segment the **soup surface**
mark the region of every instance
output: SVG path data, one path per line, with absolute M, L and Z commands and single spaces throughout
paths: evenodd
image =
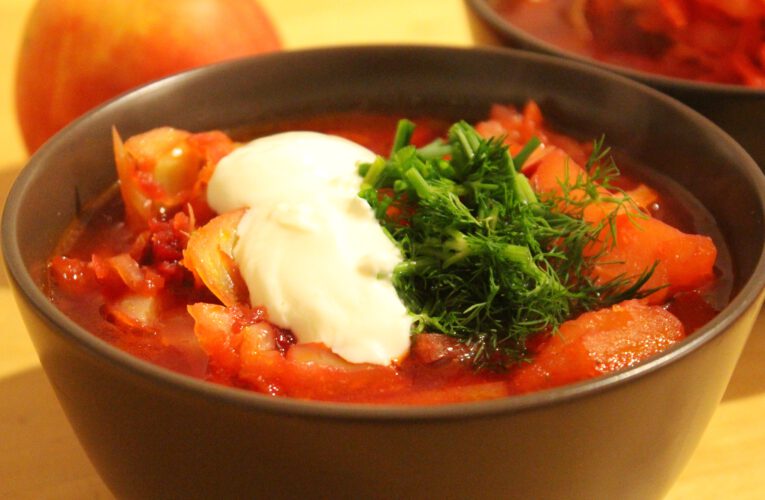
M 613 64 L 662 75 L 701 81 L 738 84 L 761 88 L 765 86 L 765 3 L 756 0 L 496 0 L 492 4 L 497 13 L 514 25 L 540 39 L 567 50 Z
M 490 399 L 540 390 L 591 378 L 634 365 L 678 342 L 712 318 L 728 299 L 730 271 L 726 251 L 713 220 L 695 200 L 672 182 L 627 161 L 620 176 L 598 141 L 582 142 L 550 130 L 533 101 L 522 108 L 494 105 L 487 119 L 473 126 L 422 117 L 409 124 L 389 115 L 347 114 L 287 122 L 225 134 L 217 131 L 193 134 L 164 127 L 122 141 L 115 131 L 115 154 L 120 183 L 88 207 L 62 240 L 49 265 L 48 295 L 64 312 L 95 335 L 121 349 L 166 368 L 209 381 L 278 396 L 343 402 L 433 404 Z M 237 249 L 245 238 L 244 214 L 258 211 L 248 206 L 217 214 L 207 193 L 238 154 L 250 151 L 244 141 L 262 135 L 268 141 L 293 137 L 273 134 L 295 130 L 322 132 L 321 142 L 337 135 L 382 156 L 351 166 L 359 184 L 353 191 L 402 255 L 389 271 L 372 273 L 372 286 L 392 285 L 407 313 L 406 349 L 369 360 L 345 359 L 365 349 L 344 347 L 367 337 L 363 326 L 315 339 L 305 332 L 323 325 L 335 304 L 328 279 L 341 279 L 333 267 L 318 285 L 310 283 L 314 269 L 307 269 L 304 286 L 321 305 L 307 326 L 284 324 L 275 311 L 284 304 L 253 302 L 254 288 L 245 268 L 271 261 L 267 251 L 281 258 L 289 252 L 272 231 L 265 249 L 246 265 Z M 290 267 L 299 268 L 316 248 L 299 247 Z M 315 304 L 299 304 L 297 319 L 302 321 Z M 289 218 L 286 226 L 300 225 L 306 220 Z M 300 194 L 299 209 L 309 194 Z

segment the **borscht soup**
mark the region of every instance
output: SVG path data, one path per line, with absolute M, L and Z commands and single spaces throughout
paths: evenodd
M 557 387 L 631 367 L 681 341 L 715 316 L 729 300 L 731 271 L 727 250 L 711 215 L 680 186 L 608 148 L 608 137 L 582 138 L 566 135 L 548 125 L 538 105 L 532 101 L 520 106 L 494 104 L 484 120 L 474 123 L 430 118 L 351 113 L 282 122 L 239 130 L 191 132 L 163 126 L 127 138 L 112 130 L 118 183 L 82 210 L 49 260 L 45 292 L 63 312 L 102 340 L 147 361 L 190 376 L 275 397 L 376 404 L 437 404 L 493 399 Z
M 741 85 L 765 89 L 765 3 L 757 0 L 495 0 L 488 2 L 496 13 L 513 25 L 537 38 L 566 50 L 604 62 L 655 74 L 698 81 Z

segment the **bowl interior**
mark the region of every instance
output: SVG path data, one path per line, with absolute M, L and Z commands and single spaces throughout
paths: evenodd
M 582 139 L 605 135 L 608 143 L 682 184 L 702 202 L 718 222 L 730 251 L 735 273 L 733 288 L 739 302 L 751 303 L 763 285 L 762 258 L 765 234 L 765 180 L 754 162 L 730 137 L 698 114 L 675 101 L 630 80 L 572 62 L 508 50 L 392 46 L 316 50 L 269 55 L 206 67 L 151 84 L 116 100 L 83 117 L 53 138 L 31 158 L 8 198 L 3 220 L 3 249 L 9 271 L 28 300 L 63 331 L 78 342 L 97 343 L 94 337 L 73 326 L 49 303 L 39 287 L 46 260 L 83 203 L 97 196 L 115 181 L 110 133 L 114 125 L 124 137 L 164 124 L 195 131 L 236 128 L 257 123 L 341 111 L 374 111 L 473 119 L 485 116 L 491 103 L 520 103 L 535 98 L 551 124 Z

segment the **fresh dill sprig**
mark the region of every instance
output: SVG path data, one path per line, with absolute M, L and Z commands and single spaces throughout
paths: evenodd
M 607 283 L 597 283 L 589 273 L 598 255 L 589 255 L 587 251 L 606 228 L 615 231 L 614 219 L 620 207 L 631 201 L 608 183 L 618 172 L 601 140 L 596 142 L 586 169 L 591 175 L 561 181 L 562 196 L 540 201 L 520 168 L 540 144 L 535 137 L 513 158 L 501 138 L 484 139 L 467 122 L 457 122 L 449 128 L 447 142 L 438 140 L 418 150 L 410 142 L 415 124 L 403 119 L 398 125 L 390 156 L 360 166 L 359 173 L 363 178 L 360 196 L 370 204 L 384 229 L 400 249 L 405 260 L 393 272 L 394 287 L 414 319 L 414 332 L 438 332 L 453 336 L 473 346 L 474 360 L 478 365 L 501 364 L 525 357 L 525 340 L 534 333 L 554 330 L 564 321 L 579 313 L 647 294 L 640 289 L 653 272 L 653 267 L 637 277 L 619 277 Z M 583 221 L 582 214 L 589 204 L 611 202 L 615 210 L 596 225 Z M 562 203 L 568 208 L 565 212 L 559 209 Z

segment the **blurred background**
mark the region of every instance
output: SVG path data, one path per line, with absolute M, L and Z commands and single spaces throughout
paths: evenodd
M 469 45 L 472 39 L 463 2 L 459 0 L 425 1 L 387 0 L 383 2 L 373 2 L 362 0 L 314 0 L 308 1 L 262 0 L 261 4 L 269 16 L 280 36 L 284 49 L 294 49 L 317 46 L 364 43 L 400 43 L 404 42 L 458 45 Z M 0 135 L 3 141 L 2 159 L 8 163 L 22 162 L 27 157 L 15 117 L 14 92 L 14 72 L 26 20 L 34 4 L 34 0 L 3 0 L 0 4 L 0 78 Z

